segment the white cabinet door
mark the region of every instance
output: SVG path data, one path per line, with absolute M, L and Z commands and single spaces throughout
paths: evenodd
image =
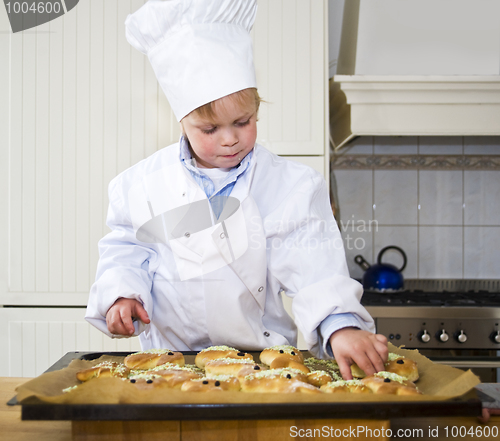
M 321 173 L 324 177 L 326 172 L 325 167 L 329 164 L 326 164 L 324 156 L 282 156 L 286 159 L 301 163 L 310 167 Z
M 253 31 L 254 55 L 259 92 L 267 103 L 263 104 L 259 115 L 258 132 L 258 141 L 275 153 L 281 155 L 325 155 L 327 144 L 325 118 L 327 114 L 328 50 L 327 46 L 328 31 L 327 27 L 328 15 L 326 0 L 259 0 L 257 18 Z
M 0 376 L 36 377 L 42 373 L 68 352 L 79 351 L 140 351 L 140 345 L 137 337 L 129 338 L 111 339 L 89 324 L 84 320 L 85 308 L 0 308 L 0 352 L 3 356 L 0 365 Z

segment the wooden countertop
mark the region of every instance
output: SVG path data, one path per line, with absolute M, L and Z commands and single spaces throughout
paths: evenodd
M 0 420 L 1 434 L 2 438 L 11 441 L 48 441 L 71 440 L 72 436 L 72 423 L 69 421 L 21 421 L 21 406 L 9 406 L 6 404 L 10 399 L 16 395 L 15 388 L 29 380 L 29 378 L 7 377 L 0 377 Z
M 53 441 L 77 439 L 101 439 L 100 436 L 74 437 L 77 426 L 72 428 L 72 421 L 21 421 L 21 406 L 9 406 L 5 404 L 16 394 L 15 388 L 30 378 L 0 377 L 0 423 L 2 439 L 7 439 L 11 441 Z M 421 419 L 417 418 L 396 420 L 392 421 L 390 426 L 393 434 L 399 429 L 416 429 L 420 427 L 424 428 L 424 437 L 418 439 L 437 439 L 427 437 L 429 425 L 433 428 L 439 426 L 440 436 L 444 435 L 443 426 L 468 427 L 482 426 L 475 417 L 455 418 L 441 418 L 437 417 L 430 419 Z M 250 424 L 255 431 L 255 422 L 216 422 L 205 422 L 188 421 L 180 422 L 179 431 L 183 433 L 183 437 L 173 439 L 189 439 L 188 433 L 195 435 L 192 439 L 199 437 L 199 431 L 210 432 L 223 429 L 224 436 L 220 437 L 221 440 L 234 439 L 235 428 L 242 424 Z M 283 420 L 284 425 L 274 427 L 273 436 L 274 440 L 280 439 L 276 432 L 277 428 L 281 432 L 287 432 L 290 421 Z M 493 416 L 487 426 L 492 426 L 500 427 L 500 416 Z M 357 424 L 356 420 L 336 420 L 335 425 L 340 427 L 346 424 Z M 110 430 L 116 430 L 110 427 L 119 423 L 117 422 L 101 423 L 93 426 L 103 424 L 108 425 Z M 476 440 L 477 438 L 467 436 L 459 438 L 463 440 Z M 309 425 L 305 419 L 306 427 L 322 427 L 317 425 Z M 164 431 L 161 440 L 169 439 Z M 331 425 L 333 420 L 323 420 L 326 424 Z M 231 427 L 231 433 L 226 433 L 227 427 Z M 260 421 L 265 425 L 272 422 Z M 138 422 L 129 422 L 136 426 Z M 322 425 L 321 420 L 314 420 Z

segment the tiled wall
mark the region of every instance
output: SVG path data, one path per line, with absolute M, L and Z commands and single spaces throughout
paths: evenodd
M 343 235 L 348 263 L 352 278 L 362 278 L 363 271 L 354 261 L 355 255 L 360 254 L 370 263 L 375 263 L 379 250 L 388 245 L 397 245 L 404 249 L 409 260 L 403 273 L 406 278 L 447 278 L 500 279 L 500 137 L 360 137 L 332 157 L 332 187 L 338 210 L 336 216 Z M 384 255 L 384 260 L 399 266 L 403 260 L 393 251 Z

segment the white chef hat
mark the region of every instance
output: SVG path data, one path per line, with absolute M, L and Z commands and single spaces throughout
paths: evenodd
M 256 82 L 251 38 L 249 33 L 254 23 L 257 8 L 255 0 L 150 0 L 134 13 L 128 16 L 125 22 L 127 40 L 134 47 L 148 56 L 160 85 L 163 90 L 178 121 L 198 107 L 243 89 L 256 87 Z

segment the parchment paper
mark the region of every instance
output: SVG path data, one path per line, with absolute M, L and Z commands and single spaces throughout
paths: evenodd
M 56 404 L 101 404 L 152 403 L 177 404 L 200 403 L 247 403 L 316 402 L 365 402 L 388 401 L 425 401 L 446 400 L 464 395 L 471 391 L 480 381 L 478 377 L 470 371 L 465 372 L 455 368 L 434 363 L 415 350 L 406 350 L 389 344 L 389 350 L 417 362 L 420 374 L 420 378 L 416 383 L 423 396 L 407 396 L 355 394 L 306 394 L 223 392 L 200 393 L 161 388 L 148 390 L 139 390 L 131 383 L 115 378 L 102 378 L 91 380 L 82 384 L 76 378 L 77 372 L 106 360 L 123 362 L 122 358 L 104 356 L 96 360 L 88 361 L 75 359 L 64 369 L 43 374 L 17 388 L 17 400 L 23 404 L 39 400 Z M 78 384 L 79 387 L 66 393 L 61 390 Z M 191 360 L 187 358 L 185 362 L 193 364 L 194 356 Z

